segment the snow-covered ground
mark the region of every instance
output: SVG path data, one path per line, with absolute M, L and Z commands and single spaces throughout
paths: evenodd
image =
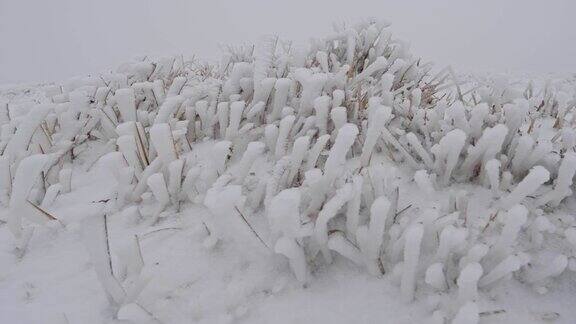
M 314 279 L 305 289 L 297 284 L 285 267 L 271 256 L 248 263 L 237 256 L 233 246 L 223 246 L 215 251 L 203 249 L 202 242 L 207 234 L 197 216 L 205 211 L 199 208 L 193 208 L 157 226 L 134 226 L 134 217 L 125 212 L 114 215 L 111 224 L 111 243 L 113 249 L 122 242 L 122 237 L 136 234 L 141 237 L 143 258 L 150 274 L 154 279 L 147 288 L 140 303 L 163 323 L 396 323 L 426 323 L 435 302 L 424 300 L 408 305 L 399 300 L 399 287 L 386 278 L 376 278 L 345 260 L 337 260 L 335 265 L 319 269 L 314 275 Z M 109 199 L 114 193 L 114 181 L 108 169 L 97 164 L 90 173 L 75 169 L 72 193 L 62 195 L 50 209 L 66 226 L 66 230 L 56 226 L 38 229 L 28 246 L 28 252 L 21 258 L 14 253 L 13 237 L 4 224 L 0 229 L 0 265 L 0 317 L 2 323 L 114 323 L 110 307 L 92 265 L 82 234 L 82 220 L 98 210 L 98 201 Z M 510 282 L 496 288 L 482 300 L 482 323 L 572 323 L 575 317 L 576 284 L 568 282 L 564 285 L 556 284 L 550 293 L 542 295 L 517 283 Z
M 312 42 L 309 51 L 298 51 L 276 38 L 263 38 L 256 47 L 232 48 L 215 67 L 174 58 L 144 59 L 123 64 L 116 73 L 70 80 L 60 85 L 0 87 L 0 323 L 569 323 L 576 322 L 576 203 L 572 191 L 576 169 L 575 80 L 569 77 L 534 81 L 501 76 L 459 78 L 451 69 L 432 69 L 391 36 L 386 25 L 367 21 Z

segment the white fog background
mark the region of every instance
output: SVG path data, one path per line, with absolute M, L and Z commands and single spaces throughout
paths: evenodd
M 391 22 L 395 36 L 411 41 L 413 52 L 440 65 L 451 65 L 461 72 L 568 73 L 576 73 L 576 0 L 487 0 L 483 1 L 449 0 L 420 1 L 356 0 L 301 0 L 279 1 L 251 0 L 97 0 L 0 0 L 0 84 L 10 83 L 55 81 L 78 75 L 83 75 L 112 69 L 134 56 L 142 54 L 160 55 L 171 54 L 195 55 L 208 60 L 219 57 L 219 44 L 233 44 L 256 41 L 261 34 L 277 34 L 283 38 L 302 42 L 311 37 L 321 36 L 329 32 L 333 21 L 352 21 L 364 17 L 383 18 Z

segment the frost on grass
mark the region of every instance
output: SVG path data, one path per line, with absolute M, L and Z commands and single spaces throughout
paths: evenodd
M 135 242 L 113 253 L 106 230 L 106 217 L 128 217 L 141 228 L 160 226 L 201 208 L 202 244 L 208 253 L 218 253 L 219 246 L 233 246 L 246 261 L 262 258 L 278 260 L 300 283 L 313 284 L 322 267 L 334 266 L 334 259 L 344 259 L 370 274 L 397 283 L 404 302 L 431 296 L 442 300 L 430 312 L 436 322 L 477 323 L 483 306 L 480 302 L 497 283 L 515 279 L 542 292 L 573 273 L 576 253 L 575 218 L 559 211 L 570 210 L 573 197 L 573 178 L 576 171 L 575 92 L 569 81 L 540 84 L 513 82 L 503 79 L 469 80 L 456 76 L 450 68 L 437 70 L 411 53 L 405 43 L 391 37 L 386 24 L 366 20 L 353 26 L 339 27 L 327 38 L 314 41 L 308 51 L 299 51 L 275 37 L 264 37 L 256 47 L 230 48 L 218 65 L 203 65 L 178 58 L 146 59 L 126 63 L 114 73 L 71 80 L 63 86 L 46 86 L 45 102 L 22 105 L 0 104 L 0 202 L 6 210 L 1 216 L 16 238 L 15 247 L 23 254 L 35 228 L 55 223 L 50 209 L 75 190 L 75 175 L 105 160 L 114 176 L 113 195 L 104 201 L 107 211 L 89 216 L 87 242 L 95 271 L 119 319 L 154 322 L 157 317 L 136 301 L 147 281 L 139 274 L 146 265 Z M 110 262 L 116 252 L 125 262 L 114 268 Z

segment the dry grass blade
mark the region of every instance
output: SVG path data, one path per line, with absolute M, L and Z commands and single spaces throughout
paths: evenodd
M 105 111 L 101 108 L 98 109 L 102 112 L 102 113 L 107 119 L 108 120 L 109 120 L 112 125 L 117 126 L 117 125 Z
M 409 204 L 409 205 L 405 207 L 401 210 L 396 213 L 394 217 L 394 222 L 396 221 L 397 217 L 401 215 L 404 212 L 412 207 L 412 204 Z
M 108 257 L 109 267 L 110 273 L 113 278 L 116 279 L 114 275 L 112 260 L 110 249 L 109 236 L 108 225 L 107 214 L 104 214 L 103 218 L 104 220 L 105 243 L 106 247 L 106 252 Z
M 496 211 L 495 213 L 491 215 L 488 221 L 482 230 L 482 233 L 484 233 L 490 225 L 496 218 L 499 212 L 500 211 Z
M 168 227 L 166 228 L 162 228 L 158 229 L 145 233 L 140 236 L 142 239 L 146 238 L 150 235 L 156 233 L 164 231 L 172 230 L 177 231 L 184 229 L 180 227 Z M 138 239 L 138 245 L 140 244 Z M 138 236 L 136 237 L 138 238 Z
M 138 149 L 138 155 L 141 161 L 141 162 L 144 166 L 148 166 L 150 164 L 149 160 L 148 153 L 144 144 L 142 135 L 140 131 L 140 123 L 136 123 L 135 130 Z
M 479 313 L 480 316 L 482 317 L 486 316 L 497 315 L 506 313 L 506 310 L 502 309 L 496 309 L 498 310 L 484 311 Z
M 26 200 L 27 202 L 28 203 L 33 207 L 44 215 L 49 219 L 58 221 L 58 219 L 45 210 L 28 200 Z
M 234 206 L 234 207 L 244 222 L 245 222 L 252 232 L 258 239 L 267 249 L 272 250 L 264 241 L 250 224 L 245 217 L 241 212 L 237 206 Z
M 43 122 L 41 125 L 41 129 L 43 132 L 45 136 L 48 141 L 50 146 L 53 146 L 53 141 L 52 137 L 50 133 L 45 125 L 47 123 Z

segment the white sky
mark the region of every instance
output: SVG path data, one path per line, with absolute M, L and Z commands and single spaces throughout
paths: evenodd
M 409 41 L 415 53 L 440 65 L 451 65 L 461 71 L 489 71 L 541 73 L 550 72 L 573 73 L 576 67 L 576 0 L 405 0 L 286 0 L 282 1 L 262 0 L 0 0 L 0 83 L 33 82 L 63 80 L 69 77 L 112 69 L 133 56 L 144 54 L 183 54 L 188 57 L 194 54 L 210 59 L 219 57 L 219 44 L 253 42 L 262 34 L 275 33 L 286 39 L 301 41 L 326 34 L 334 21 L 351 21 L 363 17 L 375 17 L 390 20 L 395 35 Z

